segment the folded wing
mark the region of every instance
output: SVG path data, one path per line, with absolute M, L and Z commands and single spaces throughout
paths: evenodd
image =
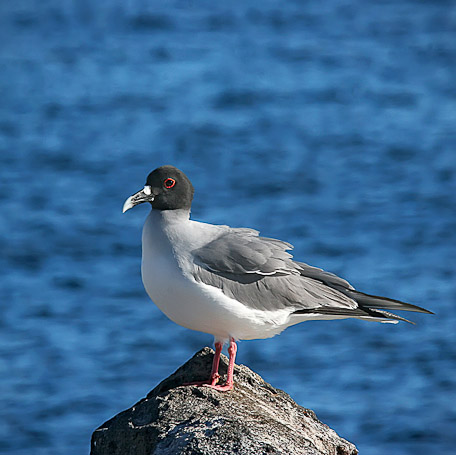
M 287 308 L 291 314 L 302 315 L 364 318 L 378 320 L 408 320 L 384 310 L 400 310 L 431 313 L 423 308 L 393 299 L 370 295 L 357 291 L 345 280 L 331 273 L 304 263 L 293 261 L 292 256 L 288 251 L 293 248 L 291 244 L 275 239 L 259 237 L 257 231 L 246 229 L 227 229 L 217 238 L 203 247 L 193 251 L 194 261 L 193 275 L 196 281 L 221 289 L 227 295 L 249 307 L 266 311 L 272 311 Z

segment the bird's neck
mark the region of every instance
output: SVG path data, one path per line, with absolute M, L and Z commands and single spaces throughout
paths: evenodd
M 163 223 L 167 224 L 180 223 L 184 221 L 188 221 L 190 217 L 190 209 L 177 209 L 175 210 L 162 210 L 158 211 Z M 155 210 L 152 211 L 155 212 Z

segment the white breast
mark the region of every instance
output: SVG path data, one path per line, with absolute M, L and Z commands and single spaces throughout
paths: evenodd
M 174 221 L 171 212 L 163 217 L 163 212 L 151 211 L 144 225 L 142 240 L 142 280 L 148 294 L 155 304 L 174 322 L 187 328 L 211 334 L 218 340 L 226 340 L 231 336 L 237 339 L 267 338 L 279 333 L 288 326 L 289 313 L 285 311 L 266 312 L 249 308 L 237 301 L 226 297 L 221 290 L 195 281 L 191 274 L 192 261 L 191 251 L 210 241 L 218 235 L 220 227 L 192 221 L 185 217 Z

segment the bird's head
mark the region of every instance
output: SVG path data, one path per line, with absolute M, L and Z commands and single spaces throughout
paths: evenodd
M 151 204 L 153 209 L 160 210 L 169 210 L 186 209 L 190 210 L 194 192 L 193 186 L 187 176 L 181 171 L 175 167 L 170 165 L 166 165 L 158 168 L 151 172 L 148 176 L 144 188 L 128 198 L 125 202 L 123 208 L 123 213 L 137 205 L 146 202 Z

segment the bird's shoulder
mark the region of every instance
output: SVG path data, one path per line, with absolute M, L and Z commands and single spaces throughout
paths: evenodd
M 233 228 L 221 225 L 217 227 L 217 235 L 201 247 L 194 250 L 193 254 L 196 264 L 214 272 L 236 273 L 255 273 L 265 275 L 280 273 L 290 273 L 297 268 L 292 261 L 292 256 L 288 251 L 294 247 L 287 242 L 276 239 L 259 236 L 259 231 L 247 228 Z

